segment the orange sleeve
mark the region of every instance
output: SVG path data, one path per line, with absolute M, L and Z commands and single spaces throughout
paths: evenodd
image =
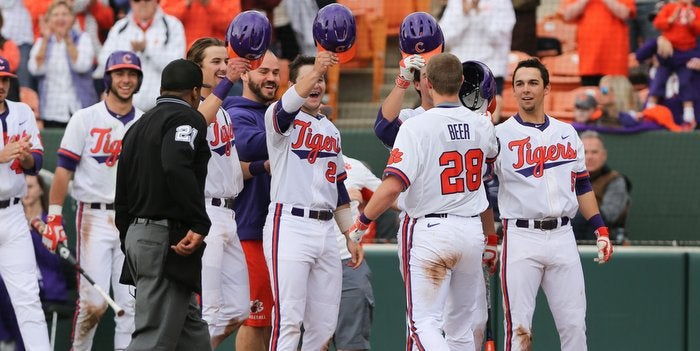
M 695 20 L 693 21 L 691 29 L 695 37 L 696 37 L 700 36 L 700 8 L 696 7 L 693 7 L 693 11 L 695 15 Z
M 177 17 L 181 21 L 183 21 L 187 12 L 187 7 L 184 0 L 161 0 L 160 5 L 163 11 L 168 14 Z M 206 20 L 205 18 L 201 20 Z
M 16 44 L 11 40 L 7 40 L 4 45 L 0 50 L 0 52 L 5 59 L 9 62 L 11 72 L 16 72 L 20 63 L 20 51 Z
M 217 34 L 216 37 L 223 37 L 225 34 L 231 21 L 241 12 L 241 6 L 240 1 L 222 0 L 211 0 L 205 8 L 209 16 L 209 18 L 212 22 L 212 30 Z
M 114 23 L 114 19 L 115 17 L 113 9 L 109 6 L 104 5 L 100 1 L 96 1 L 89 10 L 95 19 L 100 29 L 109 29 Z
M 32 19 L 32 26 L 34 33 L 35 38 L 41 36 L 39 24 L 39 19 L 44 15 L 48 8 L 52 0 L 24 0 L 25 6 L 29 12 Z
M 672 2 L 663 6 L 654 20 L 653 23 L 654 26 L 661 31 L 665 31 L 669 29 L 671 25 L 668 20 L 673 13 L 676 7 Z

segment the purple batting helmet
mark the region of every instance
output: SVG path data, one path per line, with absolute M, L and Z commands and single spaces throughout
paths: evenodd
M 270 44 L 271 38 L 272 28 L 269 21 L 265 15 L 260 12 L 252 10 L 248 10 L 243 12 L 236 16 L 230 24 L 227 31 L 226 38 L 228 44 L 236 56 L 250 60 L 252 69 L 259 67 Z
M 493 75 L 488 66 L 481 62 L 477 61 L 467 61 L 462 64 L 464 80 L 460 89 L 459 96 L 461 103 L 466 107 L 473 111 L 483 113 L 488 109 L 491 113 L 491 104 L 496 94 L 496 83 Z M 493 108 L 496 108 L 494 103 Z
M 134 93 L 138 92 L 141 86 L 143 79 L 143 75 L 140 58 L 133 51 L 114 51 L 107 59 L 103 79 L 105 86 L 105 90 L 109 90 L 112 84 L 112 78 L 110 73 L 116 70 L 123 69 L 132 69 L 138 72 L 139 77 L 137 86 Z
M 321 8 L 317 14 L 313 24 L 313 35 L 319 51 L 330 51 L 337 54 L 340 63 L 346 62 L 353 58 L 356 49 L 355 42 L 357 36 L 355 19 L 350 9 L 343 5 L 335 3 Z
M 400 27 L 399 36 L 399 47 L 403 58 L 415 54 L 419 54 L 427 61 L 433 56 L 442 52 L 444 47 L 444 39 L 442 31 L 433 16 L 425 12 L 414 12 L 407 16 L 403 21 Z

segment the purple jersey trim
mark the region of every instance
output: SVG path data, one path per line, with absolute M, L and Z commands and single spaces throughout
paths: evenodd
M 273 108 L 273 124 L 276 132 L 280 134 L 284 133 L 288 130 L 296 116 L 299 113 L 300 109 L 292 112 L 288 112 L 284 110 L 281 99 Z
M 515 114 L 513 117 L 522 125 L 531 127 L 536 128 L 542 131 L 543 131 L 549 126 L 550 122 L 549 118 L 550 117 L 545 114 L 544 119 L 544 123 L 541 124 L 537 124 L 523 121 L 519 114 Z
M 386 167 L 383 173 L 384 178 L 391 175 L 396 176 L 402 183 L 405 191 L 410 185 L 410 181 L 406 175 L 400 170 L 396 168 L 392 167 Z
M 31 149 L 31 155 L 34 159 L 34 165 L 32 168 L 28 169 L 23 169 L 24 174 L 31 175 L 37 175 L 43 164 L 43 151 L 37 149 L 33 149 L 32 151 Z
M 593 190 L 588 171 L 577 173 L 576 177 L 576 181 L 575 188 L 577 196 L 585 194 Z
M 336 181 L 338 194 L 337 206 L 340 206 L 346 204 L 350 202 L 350 197 L 345 185 L 344 186 L 344 181 L 339 178 L 337 178 L 337 183 Z
M 402 123 L 398 116 L 391 122 L 384 118 L 382 111 L 380 106 L 374 127 L 375 135 L 388 147 L 392 148 L 394 143 L 400 127 Z
M 57 167 L 61 167 L 73 172 L 75 172 L 79 162 L 79 160 L 76 160 L 64 154 L 60 153 L 58 154 L 57 163 Z
M 127 124 L 135 118 L 135 110 L 134 106 L 126 115 L 120 115 L 110 110 L 105 103 L 105 105 L 106 109 L 111 116 L 115 118 L 121 122 L 125 125 Z

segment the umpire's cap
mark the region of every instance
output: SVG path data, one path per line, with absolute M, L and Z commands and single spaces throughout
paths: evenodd
M 343 5 L 337 3 L 328 5 L 320 9 L 315 18 L 313 25 L 313 36 L 317 46 L 318 51 L 330 51 L 336 53 L 340 63 L 348 62 L 354 57 L 356 48 L 355 44 L 357 33 L 355 19 L 350 9 Z
M 168 64 L 162 71 L 161 82 L 161 90 L 176 91 L 190 90 L 193 88 L 197 87 L 201 88 L 203 84 L 203 75 L 201 69 L 198 65 L 191 61 L 183 59 L 176 59 Z

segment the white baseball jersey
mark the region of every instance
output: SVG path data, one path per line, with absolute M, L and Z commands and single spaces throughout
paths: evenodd
M 235 198 L 243 187 L 243 175 L 235 145 L 235 138 L 230 116 L 224 109 L 219 108 L 214 122 L 209 125 L 207 133 L 207 142 L 211 151 L 212 156 L 209 161 L 205 189 L 205 197 L 210 198 Z
M 422 106 L 419 106 L 413 109 L 408 109 L 410 108 L 400 110 L 398 118 L 402 123 L 411 118 L 421 114 L 426 111 Z
M 378 178 L 360 161 L 350 157 L 344 156 L 347 177 L 344 183 L 348 190 L 354 189 L 359 190 L 366 188 L 374 193 L 381 183 L 381 180 Z M 347 250 L 346 237 L 341 233 L 337 236 L 339 252 L 342 260 L 351 258 L 351 253 Z M 350 204 L 353 218 L 356 218 L 360 214 L 357 203 L 351 200 Z
M 6 113 L 0 116 L 0 130 L 2 133 L 2 144 L 0 144 L 0 149 L 4 148 L 10 141 L 14 141 L 26 136 L 30 136 L 30 141 L 32 144 L 32 153 L 43 154 L 43 148 L 34 114 L 28 105 L 21 103 L 5 100 L 6 108 Z M 14 161 L 0 164 L 0 174 L 2 177 L 0 183 L 0 200 L 5 200 L 15 197 L 23 197 L 26 193 L 26 187 L 25 176 L 18 159 Z
M 432 213 L 449 213 L 467 217 L 480 214 L 489 206 L 481 178 L 485 172 L 487 159 L 493 159 L 499 154 L 493 126 L 488 119 L 462 106 L 434 107 L 433 108 L 408 120 L 401 126 L 387 164 L 384 174 L 397 176 L 407 188 L 406 195 L 399 199 L 399 205 L 413 219 Z
M 78 162 L 75 172 L 72 196 L 78 201 L 92 203 L 113 203 L 115 194 L 117 164 L 121 148 L 122 139 L 127 130 L 143 115 L 142 111 L 134 107 L 134 117 L 130 120 L 117 117 L 114 113 L 108 110 L 105 101 L 101 102 L 80 110 L 72 116 L 67 126 L 58 151 L 60 155 L 65 156 Z
M 324 116 L 314 117 L 300 110 L 291 125 L 286 131 L 279 131 L 274 113 L 275 106 L 283 101 L 289 102 L 290 106 L 284 106 L 284 111 L 293 111 L 299 109 L 304 101 L 291 87 L 287 98 L 274 103 L 266 111 L 265 119 L 269 157 L 272 177 L 270 194 L 272 203 L 276 202 L 314 209 L 334 210 L 337 206 L 337 182 L 345 179 L 345 168 L 341 148 L 339 130 Z M 276 176 L 281 174 L 296 175 L 284 177 Z
M 494 170 L 501 184 L 511 184 L 511 186 L 499 186 L 498 201 L 501 217 L 508 219 L 529 219 L 556 218 L 566 216 L 572 218 L 576 215 L 578 204 L 575 188 L 577 178 L 587 175 L 583 144 L 572 126 L 547 116 L 544 124 L 538 128 L 528 123 L 523 122 L 516 116 L 507 120 L 496 127 L 496 132 L 500 145 L 500 155 L 494 166 Z M 571 181 L 561 181 L 566 179 Z

